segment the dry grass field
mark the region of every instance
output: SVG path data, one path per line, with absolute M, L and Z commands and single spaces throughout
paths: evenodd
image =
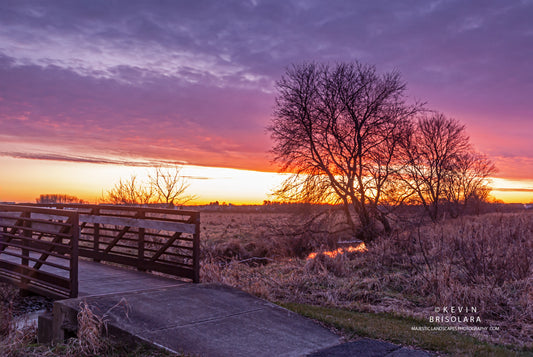
M 533 345 L 533 218 L 532 212 L 488 214 L 451 219 L 438 224 L 422 224 L 406 225 L 389 236 L 381 237 L 367 246 L 368 251 L 338 255 L 334 258 L 319 253 L 315 259 L 306 259 L 309 252 L 335 248 L 334 213 L 318 224 L 327 225 L 321 230 L 312 225 L 301 226 L 305 216 L 293 214 L 224 213 L 206 212 L 202 214 L 203 259 L 201 280 L 224 283 L 241 288 L 253 294 L 275 302 L 305 304 L 360 312 L 388 313 L 392 316 L 413 318 L 422 323 L 469 330 L 464 332 L 488 342 L 531 349 Z M 452 318 L 462 322 L 430 323 L 430 318 Z
M 452 219 L 439 223 L 410 224 L 405 221 L 390 235 L 380 237 L 366 246 L 367 250 L 331 256 L 323 253 L 337 249 L 337 241 L 351 238 L 338 229 L 341 219 L 336 211 L 323 210 L 320 215 L 311 210 L 300 210 L 294 213 L 251 212 L 245 213 L 206 211 L 201 214 L 202 267 L 201 276 L 202 282 L 217 282 L 237 287 L 257 296 L 278 303 L 336 328 L 348 339 L 364 336 L 389 340 L 455 355 L 532 355 L 533 348 L 533 212 L 509 213 L 496 213 Z M 87 336 L 79 336 L 66 344 L 51 347 L 35 344 L 35 328 L 16 330 L 13 323 L 13 302 L 19 298 L 15 289 L 2 285 L 0 289 L 0 356 L 57 356 L 94 355 L 83 348 Z M 107 342 L 99 348 L 107 355 L 156 355 L 160 352 L 140 348 L 132 354 Z M 446 326 L 463 331 L 457 332 L 411 331 L 413 326 Z M 437 317 L 444 318 L 454 316 L 462 321 L 430 322 Z M 309 253 L 319 253 L 313 258 L 309 258 Z M 449 312 L 453 308 L 464 312 Z

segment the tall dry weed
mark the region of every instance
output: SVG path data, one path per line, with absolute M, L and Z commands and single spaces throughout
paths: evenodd
M 0 336 L 6 336 L 10 334 L 13 328 L 13 306 L 14 302 L 19 290 L 10 285 L 2 283 L 0 283 Z
M 346 257 L 331 258 L 319 255 L 317 260 L 308 260 L 295 257 L 279 256 L 264 265 L 251 266 L 234 259 L 223 263 L 214 256 L 204 258 L 202 269 L 203 280 L 223 283 L 238 287 L 269 300 L 307 303 L 349 308 L 364 311 L 387 311 L 404 315 L 426 318 L 435 306 L 460 306 L 477 307 L 484 324 L 499 326 L 500 332 L 484 335 L 494 342 L 505 342 L 520 345 L 533 346 L 533 215 L 526 212 L 511 214 L 489 214 L 477 217 L 465 217 L 440 223 L 412 227 L 377 240 L 370 246 L 368 252 Z

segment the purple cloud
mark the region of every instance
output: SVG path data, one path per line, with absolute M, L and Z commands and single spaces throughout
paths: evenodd
M 334 62 L 357 59 L 376 65 L 380 71 L 399 70 L 407 82 L 411 96 L 428 102 L 429 107 L 442 111 L 465 122 L 475 145 L 495 158 L 510 156 L 529 162 L 532 153 L 533 109 L 529 97 L 533 90 L 533 72 L 529 69 L 533 53 L 532 3 L 527 1 L 386 1 L 382 2 L 322 1 L 164 1 L 155 3 L 125 0 L 80 2 L 62 1 L 3 1 L 0 5 L 0 139 L 4 144 L 2 151 L 18 152 L 17 148 L 5 149 L 9 143 L 26 142 L 59 146 L 80 156 L 108 156 L 185 161 L 195 164 L 271 170 L 267 151 L 270 145 L 266 129 L 274 103 L 274 83 L 291 63 L 313 60 Z M 505 165 L 499 171 L 502 177 L 533 177 L 533 168 L 524 173 Z

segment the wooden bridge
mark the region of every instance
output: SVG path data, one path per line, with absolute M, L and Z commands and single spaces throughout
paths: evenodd
M 52 312 L 39 316 L 38 338 L 40 342 L 61 341 L 76 331 L 78 314 L 82 302 L 91 306 L 95 313 L 105 314 L 107 330 L 110 335 L 151 343 L 172 352 L 206 356 L 301 356 L 339 344 L 339 337 L 311 321 L 273 304 L 231 287 L 211 284 L 189 284 L 199 282 L 199 246 L 200 224 L 199 213 L 189 211 L 101 205 L 59 205 L 44 207 L 36 205 L 0 205 L 0 280 L 11 282 L 26 290 L 56 298 Z M 128 309 L 116 309 L 124 301 Z
M 116 279 L 121 276 L 116 268 L 111 275 L 101 269 L 112 268 L 108 265 L 90 264 L 90 261 L 135 268 L 139 271 L 151 271 L 199 283 L 199 245 L 200 221 L 199 212 L 165 209 L 99 205 L 51 205 L 44 207 L 40 205 L 0 205 L 0 280 L 13 283 L 25 290 L 56 298 L 78 297 L 80 290 L 80 263 L 83 268 L 82 274 L 83 282 L 92 282 L 80 292 L 86 296 L 107 278 Z

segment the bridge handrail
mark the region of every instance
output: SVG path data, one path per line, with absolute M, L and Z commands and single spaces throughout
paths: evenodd
M 91 258 L 95 261 L 105 261 L 133 267 L 143 271 L 155 271 L 175 276 L 189 279 L 194 282 L 200 282 L 200 213 L 196 211 L 120 205 L 55 204 L 45 205 L 39 204 L 40 207 L 53 207 L 58 209 L 78 211 L 81 231 L 79 246 L 79 256 Z
M 0 280 L 13 283 L 23 289 L 54 297 L 78 297 L 78 265 L 79 215 L 77 211 L 62 210 L 29 206 L 0 204 Z

